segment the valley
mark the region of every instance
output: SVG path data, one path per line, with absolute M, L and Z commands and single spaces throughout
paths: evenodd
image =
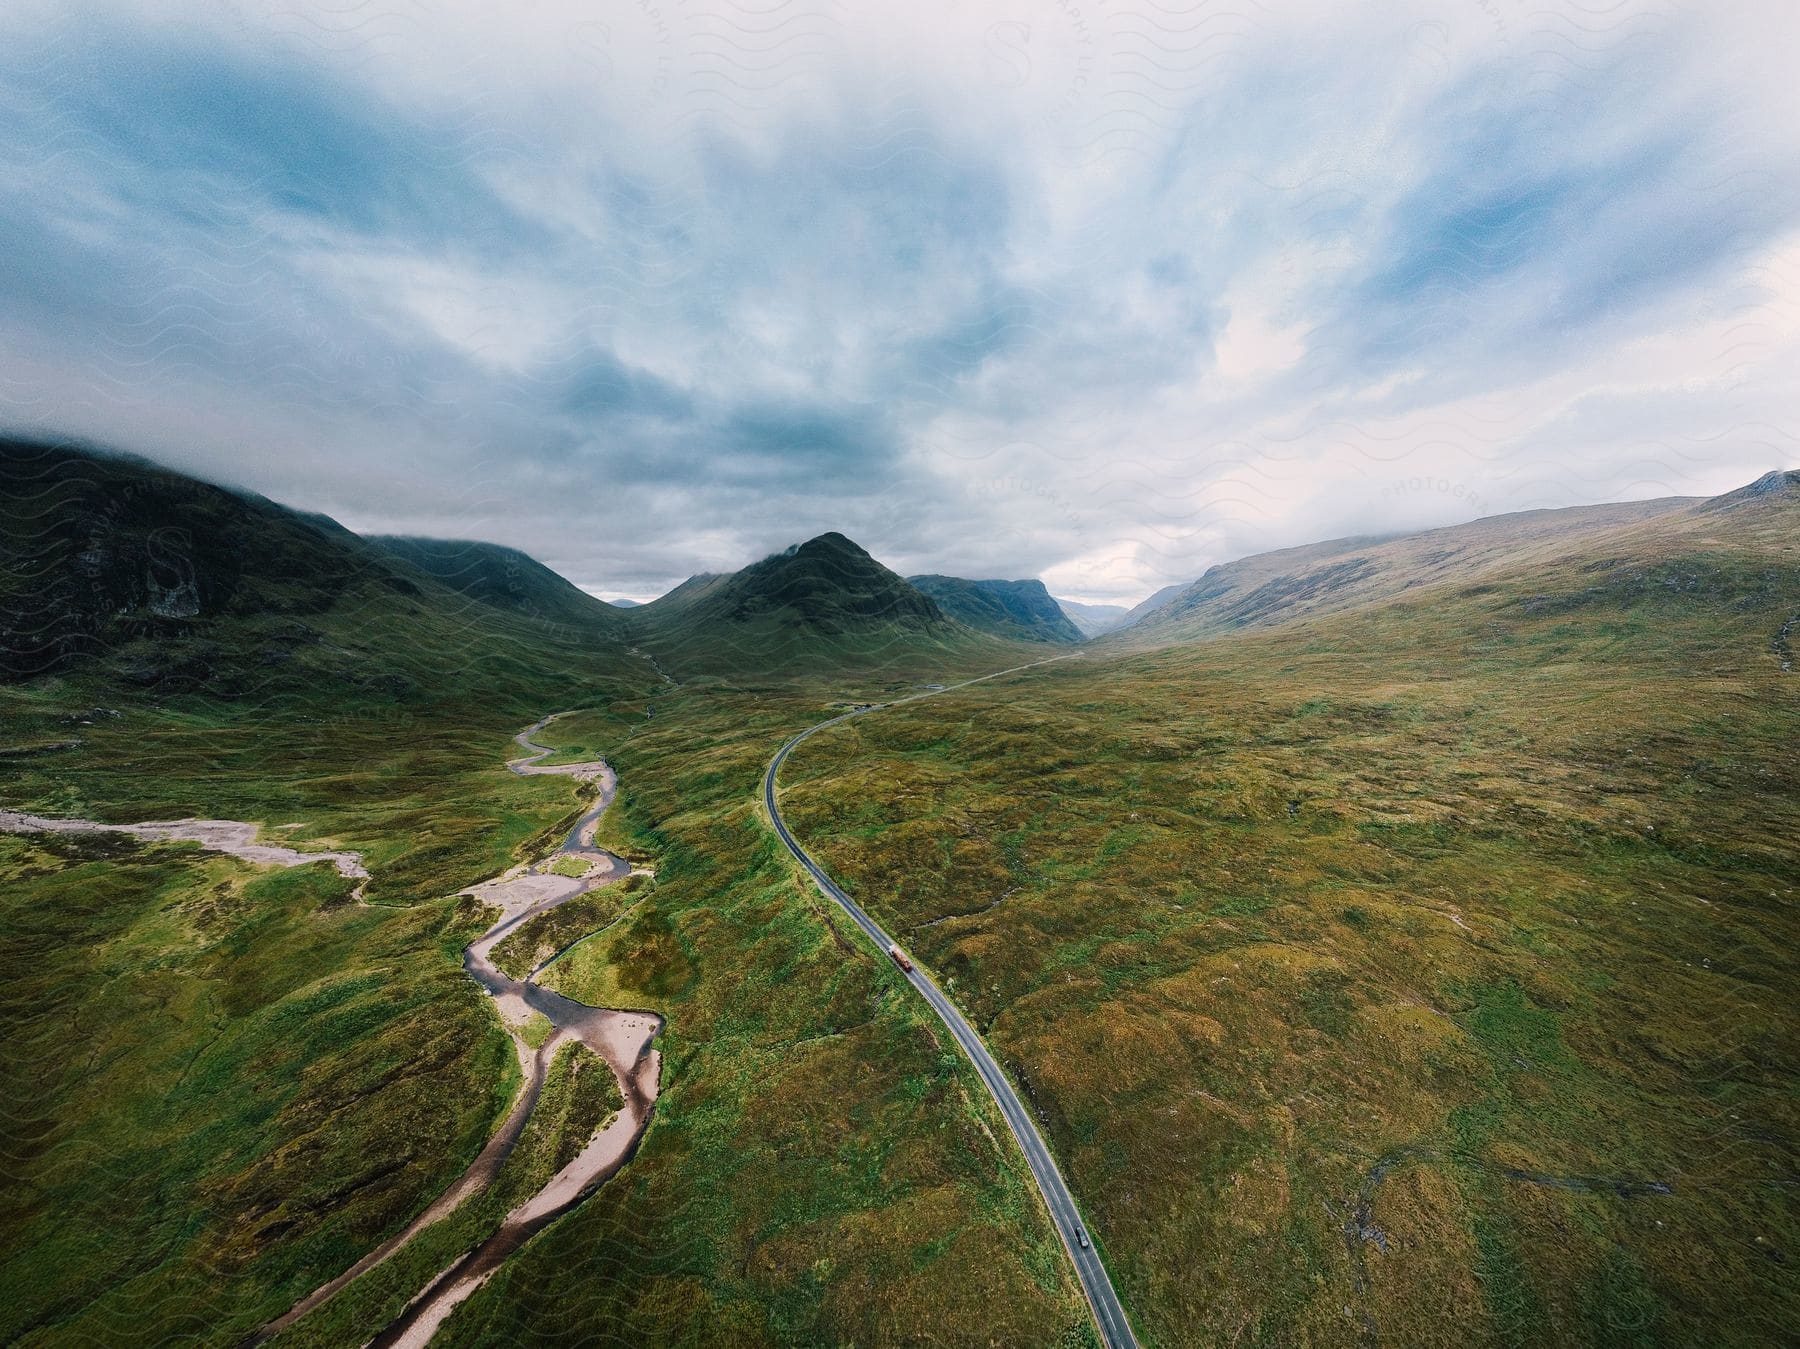
M 737 3 L 15 0 L 0 8 L 0 1349 L 1789 1349 L 1800 1333 L 1800 149 L 1794 0 Z
M 93 567 L 93 597 L 10 581 L 0 876 L 8 917 L 9 1088 L 1 1334 L 25 1344 L 177 1334 L 216 1344 L 465 1344 L 612 1337 L 643 1343 L 1543 1343 L 1773 1342 L 1793 1314 L 1794 1019 L 1785 994 L 1796 886 L 1795 689 L 1779 643 L 1800 603 L 1794 475 L 1712 499 L 1581 510 L 1245 559 L 1086 641 L 1036 583 L 905 580 L 835 533 L 618 610 L 487 545 L 370 539 L 135 462 L 20 446 L 10 452 L 44 484 L 12 518 L 7 546 Z M 239 552 L 191 551 L 191 615 L 150 593 L 152 549 L 211 530 Z

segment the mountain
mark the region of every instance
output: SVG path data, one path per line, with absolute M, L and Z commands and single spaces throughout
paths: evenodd
M 642 609 L 646 614 L 673 605 L 738 624 L 770 618 L 785 626 L 808 627 L 829 635 L 877 624 L 926 627 L 943 622 L 944 615 L 937 606 L 843 535 L 833 531 L 796 545 L 728 576 L 699 576 Z
M 1084 637 L 1094 637 L 1117 628 L 1125 622 L 1129 611 L 1125 606 L 1085 604 L 1057 597 L 1056 602 Z
M 951 619 L 934 601 L 841 534 L 832 531 L 727 575 L 700 574 L 627 615 L 630 635 L 674 669 L 721 672 L 771 672 L 815 667 L 823 661 L 860 666 L 887 664 L 920 656 L 962 654 L 990 639 L 987 635 Z
M 1696 506 L 1696 498 L 1667 499 L 1509 514 L 1398 537 L 1351 537 L 1260 554 L 1210 568 L 1198 581 L 1152 597 L 1133 611 L 1138 617 L 1114 639 L 1136 644 L 1189 640 L 1250 627 L 1269 627 L 1301 618 L 1337 612 L 1442 582 L 1475 578 L 1488 570 L 1554 556 L 1575 541 Z
M 661 617 L 686 610 L 706 594 L 732 579 L 733 574 L 697 573 L 664 594 L 637 607 L 647 616 Z
M 620 599 L 608 602 L 614 609 L 625 609 L 641 607 L 642 601 L 626 598 Z
M 404 697 L 456 687 L 495 688 L 515 678 L 538 679 L 552 689 L 573 670 L 590 671 L 623 660 L 623 644 L 611 629 L 619 617 L 595 601 L 590 611 L 568 607 L 548 626 L 541 616 L 470 598 L 388 547 L 361 538 L 324 516 L 293 511 L 254 494 L 203 482 L 137 458 L 75 446 L 0 441 L 0 679 L 17 681 L 57 673 L 160 697 L 189 691 L 234 698 L 320 693 Z
M 1040 580 L 973 580 L 937 575 L 924 575 L 907 578 L 910 584 L 933 600 L 949 616 L 976 629 L 1002 637 L 1041 642 L 1079 642 L 1084 634 L 1049 594 Z
M 1186 587 L 1187 583 L 1176 583 L 1162 588 L 1137 605 L 1128 610 L 1118 627 L 1123 628 L 1133 626 L 1168 603 Z
M 584 592 L 558 574 L 521 551 L 489 543 L 396 536 L 371 536 L 367 541 L 398 556 L 448 586 L 483 603 L 518 614 L 545 621 L 602 627 L 621 621 L 619 609 Z
M 1791 505 L 1794 497 L 1800 494 L 1800 470 L 1776 470 L 1768 473 L 1747 486 L 1704 502 L 1700 510 L 1710 514 L 1773 505 L 1778 506 Z
M 593 598 L 523 552 L 486 543 L 356 535 L 328 517 L 286 508 L 254 494 L 200 481 L 138 458 L 73 446 L 0 441 L 0 681 L 71 672 L 103 689 L 137 690 L 152 699 L 191 692 L 218 697 L 401 698 L 530 686 L 534 707 L 553 693 L 642 666 L 628 648 L 639 643 L 674 669 L 726 673 L 887 665 L 1009 654 L 991 635 L 947 617 L 937 604 L 839 533 L 824 534 L 729 575 L 699 574 L 653 602 L 622 610 Z

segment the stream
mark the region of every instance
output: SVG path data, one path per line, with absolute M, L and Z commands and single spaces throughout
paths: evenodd
M 552 1060 L 564 1045 L 575 1040 L 606 1061 L 617 1079 L 624 1105 L 544 1187 L 505 1216 L 498 1230 L 442 1270 L 371 1344 L 424 1346 L 453 1309 L 472 1295 L 515 1250 L 613 1176 L 631 1158 L 649 1122 L 660 1087 L 660 1055 L 652 1045 L 664 1022 L 656 1013 L 589 1007 L 535 982 L 553 956 L 521 980 L 508 976 L 491 961 L 492 948 L 532 918 L 599 887 L 635 874 L 627 862 L 593 843 L 598 821 L 617 793 L 617 777 L 604 761 L 545 766 L 554 751 L 530 739 L 562 713 L 545 717 L 514 737 L 525 753 L 505 765 L 516 775 L 563 775 L 596 787 L 595 799 L 552 854 L 462 891 L 499 912 L 493 924 L 464 950 L 463 966 L 494 1000 L 521 1066 L 522 1086 L 511 1108 L 483 1150 L 458 1180 L 405 1228 L 260 1329 L 249 1342 L 258 1344 L 282 1331 L 493 1183 L 533 1114 Z M 123 825 L 48 818 L 0 810 L 0 832 L 121 833 L 149 841 L 187 841 L 261 865 L 296 866 L 329 861 L 342 876 L 358 880 L 357 900 L 369 873 L 353 852 L 308 852 L 257 841 L 258 826 L 244 822 L 194 819 Z M 554 1030 L 535 1050 L 523 1036 L 535 1013 L 547 1018 Z M 587 865 L 586 875 L 564 877 L 551 868 L 571 857 Z
M 537 863 L 525 864 L 465 892 L 501 911 L 495 923 L 464 950 L 464 967 L 494 999 L 519 1055 L 526 1082 L 512 1111 L 468 1173 L 439 1203 L 392 1243 L 392 1249 L 491 1181 L 530 1117 L 550 1062 L 562 1044 L 575 1039 L 606 1060 L 617 1077 L 624 1103 L 617 1115 L 545 1186 L 506 1216 L 498 1230 L 441 1272 L 371 1344 L 378 1346 L 424 1346 L 452 1311 L 475 1292 L 514 1251 L 611 1177 L 630 1159 L 650 1119 L 660 1084 L 660 1054 L 651 1046 L 664 1021 L 652 1012 L 593 1008 L 536 984 L 542 965 L 521 981 L 507 976 L 490 959 L 491 949 L 530 919 L 591 890 L 632 874 L 628 863 L 592 843 L 597 822 L 616 794 L 617 779 L 605 761 L 551 766 L 540 763 L 553 752 L 531 740 L 554 716 L 538 721 L 515 738 L 530 753 L 506 765 L 520 775 L 558 774 L 599 785 L 594 805 L 579 818 L 557 851 Z M 535 1012 L 553 1024 L 554 1032 L 534 1053 L 521 1034 Z M 574 857 L 588 862 L 591 869 L 584 877 L 558 876 L 549 869 L 560 859 Z M 342 1283 L 362 1272 L 352 1267 Z

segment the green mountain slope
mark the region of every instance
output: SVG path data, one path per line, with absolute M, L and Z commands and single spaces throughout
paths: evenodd
M 367 541 L 396 555 L 455 590 L 488 605 L 547 622 L 604 630 L 622 621 L 620 610 L 586 593 L 549 568 L 519 550 L 482 542 L 395 536 L 370 536 Z
M 16 683 L 56 676 L 91 686 L 96 694 L 154 700 L 190 695 L 268 705 L 272 700 L 327 701 L 340 711 L 366 700 L 396 704 L 480 695 L 523 710 L 571 683 L 590 684 L 630 665 L 612 610 L 581 595 L 533 611 L 472 600 L 389 549 L 354 535 L 326 517 L 289 510 L 256 495 L 208 484 L 134 458 L 63 446 L 5 442 L 0 454 L 0 677 Z M 545 593 L 561 579 L 525 571 Z
M 949 618 L 935 602 L 841 534 L 827 533 L 728 575 L 698 575 L 661 598 L 628 612 L 627 631 L 674 672 L 799 673 L 837 666 L 864 669 L 894 663 L 915 664 L 935 652 L 953 660 L 984 649 L 1001 650 L 993 639 Z
M 1694 499 L 1671 499 L 1516 513 L 1398 537 L 1351 537 L 1266 553 L 1215 566 L 1197 581 L 1146 601 L 1116 640 L 1134 645 L 1186 640 L 1247 627 L 1266 627 L 1302 617 L 1332 613 L 1448 580 L 1471 579 L 1492 568 L 1511 566 L 1534 557 L 1549 557 L 1573 541 L 1695 505 Z
M 1118 626 L 1122 628 L 1133 626 L 1159 610 L 1187 588 L 1187 583 L 1178 583 L 1163 587 L 1141 602 L 1127 611 L 1122 621 Z
M 416 579 L 388 566 L 333 522 L 284 511 L 261 498 L 208 485 L 136 459 L 7 441 L 0 455 L 0 671 L 10 678 L 53 672 L 85 660 L 113 658 L 130 683 L 158 683 L 155 655 L 186 636 L 229 632 L 240 644 L 261 648 L 272 667 L 314 638 L 309 620 L 383 590 L 397 602 L 420 593 Z
M 971 627 L 999 636 L 1029 641 L 1070 643 L 1082 640 L 1082 632 L 1047 591 L 1040 580 L 971 580 L 939 575 L 921 575 L 908 578 L 909 583 L 936 602 L 947 615 Z

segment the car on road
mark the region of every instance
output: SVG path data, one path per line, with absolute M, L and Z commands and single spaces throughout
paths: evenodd
M 914 968 L 913 964 L 901 949 L 895 944 L 889 944 L 888 953 L 898 966 L 910 974 Z

